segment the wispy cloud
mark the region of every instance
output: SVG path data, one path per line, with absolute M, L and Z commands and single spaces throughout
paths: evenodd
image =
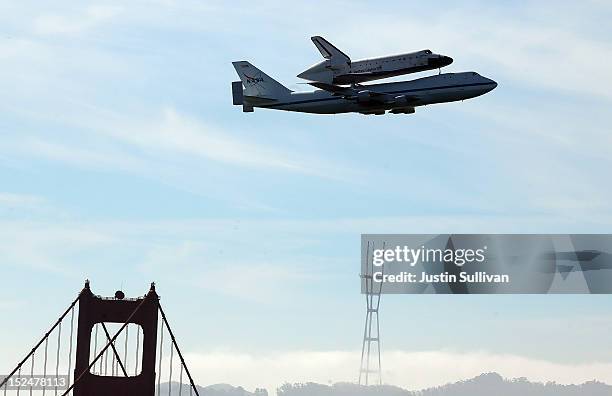
M 4 266 L 29 270 L 68 274 L 75 268 L 79 268 L 86 261 L 82 253 L 108 247 L 115 238 L 111 235 L 84 225 L 69 224 L 58 224 L 54 221 L 47 223 L 38 221 L 20 220 L 0 221 L 0 240 L 4 241 L 0 245 L 0 254 Z
M 587 232 L 594 229 L 604 230 L 611 218 L 601 218 L 577 228 L 574 219 L 532 215 L 465 215 L 344 218 L 259 220 L 213 219 L 113 221 L 109 219 L 84 221 L 67 220 L 62 214 L 45 220 L 0 220 L 0 236 L 4 242 L 0 247 L 3 262 L 24 268 L 54 269 L 59 268 L 79 270 L 83 262 L 96 263 L 101 259 L 96 252 L 105 251 L 105 257 L 113 256 L 120 263 L 125 261 L 122 255 L 129 253 L 131 265 L 143 273 L 155 276 L 165 275 L 186 284 L 196 284 L 214 292 L 241 297 L 266 298 L 265 290 L 284 284 L 316 282 L 321 275 L 335 276 L 338 264 L 349 265 L 358 253 L 358 248 L 342 251 L 326 250 L 324 241 L 335 240 L 344 244 L 347 238 L 352 240 L 362 233 L 391 233 L 504 232 L 508 233 L 527 232 L 555 233 Z M 249 281 L 257 279 L 257 285 L 248 285 Z M 181 268 L 182 272 L 175 272 L 174 268 Z
M 42 221 L 45 219 L 55 219 L 62 218 L 65 212 L 57 207 L 45 197 L 40 195 L 9 192 L 0 192 L 0 218 L 3 220 L 21 221 L 26 222 L 30 219 L 36 218 Z
M 108 21 L 117 15 L 122 11 L 122 7 L 114 5 L 91 5 L 82 10 L 81 12 L 70 15 L 64 14 L 54 14 L 50 13 L 37 16 L 33 21 L 34 31 L 40 34 L 76 34 L 95 27 Z
M 238 138 L 230 131 L 225 131 L 184 115 L 172 108 L 164 108 L 160 117 L 149 122 L 132 121 L 125 119 L 125 123 L 112 124 L 102 127 L 101 132 L 113 137 L 117 140 L 131 144 L 152 154 L 159 153 L 167 153 L 204 159 L 227 164 L 246 167 L 267 168 L 312 175 L 322 177 L 334 177 L 335 172 L 330 172 L 321 159 L 317 158 L 309 158 L 302 155 L 248 141 L 243 138 Z M 338 166 L 332 166 L 333 170 Z
M 281 223 L 255 222 L 237 223 L 231 220 L 203 221 L 149 223 L 116 225 L 111 224 L 101 225 L 107 229 L 123 229 L 127 238 L 145 233 L 160 236 L 160 229 L 172 238 L 163 238 L 164 242 L 138 244 L 136 240 L 131 241 L 141 248 L 138 268 L 140 272 L 154 277 L 163 274 L 165 279 L 219 296 L 265 304 L 276 300 L 278 296 L 289 296 L 299 288 L 317 283 L 325 274 L 330 277 L 333 271 L 324 272 L 320 269 L 341 262 L 312 252 L 308 254 L 300 253 L 304 246 L 315 242 L 305 242 L 306 236 L 282 237 L 275 232 L 285 227 Z M 300 231 L 297 222 L 294 227 L 289 226 L 294 234 Z M 278 252 L 271 258 L 267 252 L 274 249 Z M 182 268 L 177 272 L 171 269 Z M 308 234 L 315 232 L 309 229 Z
M 21 300 L 3 300 L 5 301 L 0 301 L 0 312 L 3 312 L 15 310 L 21 308 L 25 303 L 25 301 Z
M 45 198 L 40 196 L 28 194 L 20 194 L 5 192 L 0 192 L 0 207 L 9 207 L 7 208 L 16 207 L 36 207 L 46 202 Z
M 134 155 L 113 147 L 93 147 L 88 144 L 77 144 L 60 141 L 55 141 L 41 137 L 26 137 L 18 141 L 14 141 L 5 145 L 8 148 L 12 148 L 13 153 L 20 153 L 31 158 L 40 159 L 67 164 L 80 168 L 89 169 L 125 171 L 138 173 L 147 169 L 147 163 Z
M 181 113 L 172 107 L 166 107 L 156 114 L 139 117 L 126 115 L 108 110 L 97 109 L 85 116 L 80 115 L 64 120 L 71 128 L 75 128 L 89 138 L 50 138 L 46 134 L 28 133 L 4 142 L 0 145 L 9 157 L 18 152 L 31 157 L 62 162 L 76 166 L 88 168 L 130 171 L 150 175 L 165 173 L 170 169 L 182 174 L 193 174 L 193 169 L 201 168 L 204 161 L 241 168 L 299 174 L 332 180 L 359 183 L 362 172 L 350 166 L 297 150 L 272 144 L 263 144 L 247 140 L 238 131 L 207 124 L 199 120 Z

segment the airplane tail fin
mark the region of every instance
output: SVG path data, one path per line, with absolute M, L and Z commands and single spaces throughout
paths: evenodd
M 310 38 L 321 54 L 324 58 L 330 60 L 332 64 L 350 63 L 351 61 L 348 55 L 347 55 L 341 51 L 321 36 L 314 36 Z
M 277 81 L 270 77 L 247 61 L 237 61 L 232 63 L 245 88 L 244 93 L 244 97 L 253 97 L 261 99 L 268 99 L 273 100 L 278 99 L 291 93 L 292 91 Z

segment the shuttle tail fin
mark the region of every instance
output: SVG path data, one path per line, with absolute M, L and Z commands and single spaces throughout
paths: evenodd
M 330 60 L 332 64 L 350 63 L 351 61 L 348 55 L 347 55 L 333 45 L 321 36 L 312 36 L 311 39 L 321 54 L 324 58 Z
M 253 97 L 261 99 L 265 99 L 276 100 L 293 92 L 277 81 L 270 77 L 247 61 L 237 61 L 232 63 L 245 88 L 244 93 L 244 97 Z

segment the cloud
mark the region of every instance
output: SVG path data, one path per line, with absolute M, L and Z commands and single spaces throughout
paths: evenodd
M 612 384 L 612 362 L 573 364 L 557 363 L 514 355 L 497 354 L 485 352 L 459 353 L 444 351 L 432 351 L 412 352 L 399 350 L 383 351 L 383 382 L 412 390 L 418 390 L 474 377 L 485 372 L 497 372 L 508 378 L 526 377 L 531 381 L 543 382 L 552 381 L 563 384 L 578 384 L 595 379 Z M 208 353 L 188 353 L 186 360 L 197 381 L 206 381 L 200 385 L 219 383 L 228 383 L 249 389 L 264 386 L 271 392 L 284 383 L 315 382 L 326 384 L 330 382 L 356 382 L 359 368 L 360 351 L 291 351 L 254 354 L 219 350 Z
M 80 267 L 87 260 L 81 255 L 85 252 L 97 251 L 111 246 L 114 239 L 112 235 L 83 224 L 62 224 L 53 221 L 49 222 L 21 220 L 10 220 L 0 222 L 0 255 L 3 261 L 3 265 L 19 268 L 35 269 L 36 271 L 59 272 L 70 275 L 72 269 Z
M 39 195 L 8 192 L 0 192 L 0 216 L 5 220 L 21 220 L 25 222 L 29 219 L 35 218 L 41 220 L 49 218 L 56 219 L 60 218 L 64 215 L 64 211 L 55 207 L 53 203 L 43 196 Z
M 23 300 L 3 300 L 5 301 L 0 301 L 0 312 L 5 311 L 11 311 L 16 310 L 23 307 L 25 305 L 25 301 Z
M 0 207 L 24 207 L 28 208 L 37 207 L 45 203 L 46 199 L 43 197 L 34 195 L 26 194 L 20 194 L 5 192 L 0 192 Z
M 61 273 L 70 277 L 96 276 L 105 277 L 110 266 L 120 272 L 149 279 L 164 279 L 169 283 L 207 291 L 219 296 L 230 296 L 241 300 L 266 301 L 272 292 L 283 301 L 289 296 L 307 294 L 309 289 L 338 284 L 352 284 L 352 264 L 359 254 L 357 235 L 364 233 L 434 233 L 457 232 L 461 233 L 488 232 L 516 233 L 533 232 L 605 232 L 611 217 L 594 219 L 590 224 L 583 220 L 579 228 L 571 217 L 524 215 L 459 215 L 345 218 L 277 220 L 251 219 L 128 220 L 70 220 L 75 215 L 55 212 L 51 206 L 46 220 L 0 220 L 0 256 L 5 264 L 26 274 Z
M 161 113 L 161 117 L 157 118 L 151 122 L 131 121 L 127 119 L 117 124 L 104 126 L 100 132 L 123 142 L 131 144 L 151 154 L 162 153 L 193 156 L 193 157 L 243 167 L 265 168 L 325 177 L 334 177 L 333 173 L 329 173 L 320 160 L 302 156 L 297 153 L 293 153 L 248 141 L 227 130 L 223 131 L 182 114 L 172 108 L 164 108 Z
M 225 263 L 222 268 L 218 267 L 210 270 L 205 270 L 199 277 L 198 285 L 203 288 L 221 294 L 263 302 L 268 301 L 280 295 L 288 295 L 296 283 L 311 280 L 315 277 L 290 260 L 291 264 L 249 263 L 245 264 Z
M 211 125 L 182 113 L 171 107 L 167 107 L 152 115 L 128 115 L 105 109 L 84 107 L 80 114 L 64 118 L 61 123 L 79 132 L 60 134 L 54 137 L 36 132 L 25 132 L 11 139 L 3 141 L 0 146 L 9 158 L 19 155 L 65 163 L 80 168 L 131 172 L 155 178 L 187 179 L 191 185 L 198 185 L 192 179 L 208 176 L 201 173 L 201 169 L 207 169 L 209 177 L 214 171 L 206 164 L 217 164 L 224 167 L 229 165 L 237 170 L 248 169 L 258 172 L 268 171 L 297 174 L 336 181 L 360 183 L 362 172 L 348 165 L 272 143 L 264 144 L 248 140 L 241 131 Z M 224 168 L 222 174 L 231 175 L 232 168 Z
M 246 225 L 247 229 L 239 231 L 235 229 L 237 223 L 230 221 L 221 221 L 184 224 L 184 229 L 176 228 L 168 222 L 166 229 L 172 233 L 179 232 L 178 240 L 165 243 L 155 243 L 146 252 L 139 266 L 140 271 L 146 274 L 166 272 L 168 268 L 183 268 L 180 272 L 172 272 L 167 275 L 182 284 L 223 296 L 227 296 L 259 303 L 268 303 L 275 300 L 278 295 L 287 296 L 303 285 L 319 280 L 318 269 L 330 263 L 322 264 L 323 258 L 313 254 L 308 260 L 299 252 L 304 242 L 298 237 L 293 239 L 289 238 L 276 237 L 275 233 L 266 223 Z M 274 248 L 276 243 L 284 245 L 276 248 L 278 254 L 268 258 L 265 252 Z M 228 235 L 224 233 L 224 229 L 235 230 Z M 184 276 L 188 272 L 190 276 Z
M 110 20 L 121 12 L 122 8 L 118 6 L 102 5 L 92 5 L 84 9 L 81 13 L 69 15 L 63 14 L 44 14 L 36 17 L 33 22 L 35 32 L 45 35 L 50 34 L 76 34 L 96 27 Z
M 69 164 L 76 167 L 88 169 L 111 170 L 117 170 L 133 172 L 141 172 L 148 168 L 145 161 L 133 155 L 110 146 L 87 147 L 87 145 L 77 145 L 64 142 L 58 142 L 39 137 L 28 137 L 19 141 L 7 144 L 6 147 L 12 147 L 13 151 L 37 158 Z

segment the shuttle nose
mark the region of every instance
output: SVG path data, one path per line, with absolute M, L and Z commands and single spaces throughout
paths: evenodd
M 432 66 L 436 68 L 439 68 L 444 67 L 449 65 L 453 62 L 453 58 L 443 55 L 438 54 L 434 54 L 430 56 L 428 61 L 430 66 Z
M 498 84 L 497 82 L 491 79 L 487 78 L 484 79 L 486 79 L 488 84 L 487 89 L 488 87 L 487 92 L 489 92 L 497 88 Z

